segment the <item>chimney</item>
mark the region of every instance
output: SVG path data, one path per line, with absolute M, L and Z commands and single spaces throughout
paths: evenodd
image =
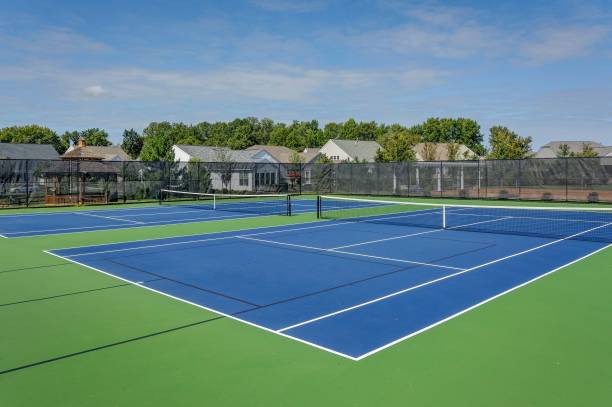
M 86 147 L 86 142 L 84 138 L 82 137 L 78 139 L 77 146 L 80 147 Z

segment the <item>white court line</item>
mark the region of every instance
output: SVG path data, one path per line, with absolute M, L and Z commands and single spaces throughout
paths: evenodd
M 493 264 L 543 248 L 601 228 L 607 225 L 602 225 L 567 237 L 550 242 L 497 259 L 461 271 L 400 290 L 362 303 L 313 318 L 278 330 L 280 332 L 289 330 L 340 314 L 391 298 L 414 290 L 420 288 L 464 274 L 484 267 Z
M 316 251 L 337 253 L 361 257 L 371 258 L 388 261 L 412 264 L 421 265 L 454 270 L 466 270 L 463 268 L 459 268 L 455 267 L 422 262 L 391 258 L 351 252 L 309 246 L 275 241 L 249 237 L 251 236 L 236 236 L 236 238 L 261 242 L 266 243 L 312 250 Z
M 516 219 L 539 220 L 551 221 L 560 222 L 573 222 L 588 223 L 603 224 L 607 221 L 600 221 L 580 219 L 556 218 L 533 217 L 523 216 L 516 216 L 510 215 L 505 218 L 512 219 Z M 458 210 L 452 212 L 458 216 L 463 216 L 486 217 L 495 217 L 500 215 L 477 214 L 467 213 L 462 213 L 456 214 Z M 610 212 L 612 217 L 612 210 L 611 212 Z M 451 210 L 446 211 L 450 212 Z M 468 210 L 467 209 L 462 210 Z
M 612 244 L 601 248 L 552 270 L 495 295 L 443 319 L 405 336 L 397 339 L 380 347 L 361 355 L 354 359 L 358 361 L 399 343 L 405 340 L 424 332 L 448 321 L 498 298 L 509 293 L 532 283 L 553 273 L 585 259 L 602 251 L 612 247 Z
M 347 248 L 354 247 L 376 243 L 393 240 L 401 239 L 409 237 L 427 234 L 431 233 L 442 232 L 442 231 L 454 229 L 462 227 L 471 226 L 479 224 L 488 223 L 499 221 L 507 219 L 506 217 L 502 218 L 492 220 L 477 222 L 469 224 L 457 226 L 452 227 L 444 229 L 442 228 L 429 231 L 415 233 L 404 235 L 386 238 L 374 240 L 353 244 L 335 247 L 331 249 L 334 250 Z
M 204 217 L 176 220 L 178 219 L 164 221 L 142 222 L 144 225 L 131 227 L 128 229 L 134 229 L 147 227 L 164 226 L 168 224 L 175 225 L 186 223 L 194 223 L 198 221 L 212 219 L 216 221 L 229 218 L 233 219 L 235 218 L 252 217 L 259 216 L 252 214 L 245 214 L 243 215 L 237 214 L 235 215 L 230 215 L 214 217 Z M 98 228 L 93 232 L 103 231 L 110 231 L 118 229 L 119 226 L 129 226 L 125 224 L 107 225 L 87 226 L 71 228 L 49 229 L 36 230 L 13 232 L 8 232 L 5 234 L 15 235 L 31 233 L 65 231 L 70 231 L 65 233 L 82 232 L 91 232 L 93 231 L 82 229 L 91 229 Z M 59 233 L 51 233 L 28 236 L 10 236 L 11 238 L 47 236 L 51 234 L 65 234 L 61 232 Z M 272 216 L 279 216 L 277 215 L 269 215 Z M 156 239 L 148 239 L 151 240 L 158 240 Z
M 188 235 L 165 238 L 146 239 L 133 241 L 121 242 L 115 244 L 126 244 L 151 241 L 158 241 L 162 240 L 186 238 L 200 235 L 205 236 L 210 234 L 233 233 L 255 230 L 274 228 L 285 228 L 285 229 L 254 233 L 241 236 L 255 236 L 280 233 L 291 232 L 312 229 L 344 226 L 371 221 L 371 219 L 352 222 L 342 222 L 332 223 L 327 220 L 309 223 L 316 223 L 316 226 L 295 227 L 297 224 L 280 225 L 248 228 L 222 232 L 215 232 L 200 234 Z M 127 251 L 151 248 L 170 246 L 204 242 L 209 241 L 220 240 L 220 238 L 205 238 L 203 239 L 165 243 L 126 248 L 84 253 L 69 255 L 69 257 L 78 256 L 85 256 L 91 254 L 98 254 Z M 97 244 L 95 245 L 78 246 L 67 248 L 52 249 L 56 251 L 94 247 L 108 246 Z M 389 217 L 381 217 L 373 220 L 379 220 L 390 219 Z M 227 238 L 233 238 L 242 235 L 234 235 Z
M 120 221 L 130 223 L 141 224 L 145 224 L 144 222 L 140 222 L 136 221 L 123 219 L 114 217 L 104 216 L 95 214 L 80 212 L 81 213 L 76 213 L 76 214 L 84 216 L 88 216 L 98 218 Z
M 80 230 L 83 229 L 91 229 L 98 228 L 92 232 L 118 229 L 119 226 L 127 226 L 124 224 L 118 224 L 116 225 L 101 225 L 85 227 L 50 229 L 10 232 L 6 232 L 10 238 L 22 238 L 46 236 L 53 234 L 61 234 L 79 232 L 86 233 L 92 230 Z M 235 213 L 230 215 L 201 217 L 184 219 L 174 219 L 162 221 L 144 222 L 140 222 L 141 226 L 130 227 L 130 229 L 134 229 L 148 227 L 164 226 L 168 224 L 173 225 L 188 223 L 195 223 L 201 221 L 216 221 L 226 219 L 235 219 L 249 217 L 254 217 L 285 216 L 278 214 L 264 215 L 248 213 L 242 214 Z M 311 210 L 296 210 L 292 213 L 315 212 Z M 17 236 L 29 233 L 41 233 L 39 235 Z M 52 233 L 42 234 L 41 232 L 56 232 L 63 231 L 59 233 Z M 137 222 L 118 218 L 116 219 L 129 222 Z M 159 240 L 157 239 L 145 239 L 141 241 L 154 240 Z M 211 210 L 209 213 L 216 212 Z
M 101 273 L 136 286 L 175 300 L 203 309 L 236 321 L 258 328 L 267 332 L 281 336 L 285 338 L 299 342 L 328 352 L 351 360 L 356 361 L 357 359 L 351 356 L 302 339 L 293 337 L 276 331 L 272 329 L 237 317 L 203 305 L 192 302 L 182 298 L 171 295 L 162 291 L 157 290 L 139 283 L 123 278 L 88 265 L 56 254 L 46 250 L 44 252 L 54 256 L 60 258 Z

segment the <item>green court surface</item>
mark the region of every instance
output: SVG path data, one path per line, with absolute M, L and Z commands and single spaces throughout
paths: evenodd
M 612 406 L 612 375 L 610 351 L 612 347 L 612 251 L 611 247 L 416 336 L 358 362 L 349 360 L 183 303 L 46 254 L 42 250 L 244 229 L 317 220 L 313 213 L 288 217 L 276 216 L 141 228 L 0 240 L 0 406 L 410 406 Z

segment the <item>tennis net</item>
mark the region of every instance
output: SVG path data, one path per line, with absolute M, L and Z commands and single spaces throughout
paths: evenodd
M 199 209 L 249 213 L 265 215 L 291 215 L 291 196 L 287 194 L 232 194 L 200 193 L 163 189 L 160 192 L 160 198 L 159 203 L 162 205 L 172 205 Z
M 451 205 L 431 203 L 422 203 L 327 196 L 319 196 L 317 202 L 317 214 L 318 218 L 431 228 L 490 233 L 521 235 L 557 239 L 573 239 L 608 243 L 612 243 L 612 208 L 558 207 L 491 206 L 481 205 Z

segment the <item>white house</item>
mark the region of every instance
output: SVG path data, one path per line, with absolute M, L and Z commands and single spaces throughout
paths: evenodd
M 373 162 L 377 151 L 382 147 L 375 141 L 344 140 L 338 139 L 331 139 L 318 151 L 326 156 L 331 160 L 335 162 L 364 160 L 368 162 Z
M 197 162 L 200 166 L 205 168 L 210 177 L 210 189 L 217 191 L 225 190 L 238 191 L 279 191 L 281 182 L 281 167 L 276 159 L 264 150 L 233 150 L 223 147 L 218 147 L 183 145 L 173 145 L 175 161 L 183 163 L 186 167 L 188 162 Z

